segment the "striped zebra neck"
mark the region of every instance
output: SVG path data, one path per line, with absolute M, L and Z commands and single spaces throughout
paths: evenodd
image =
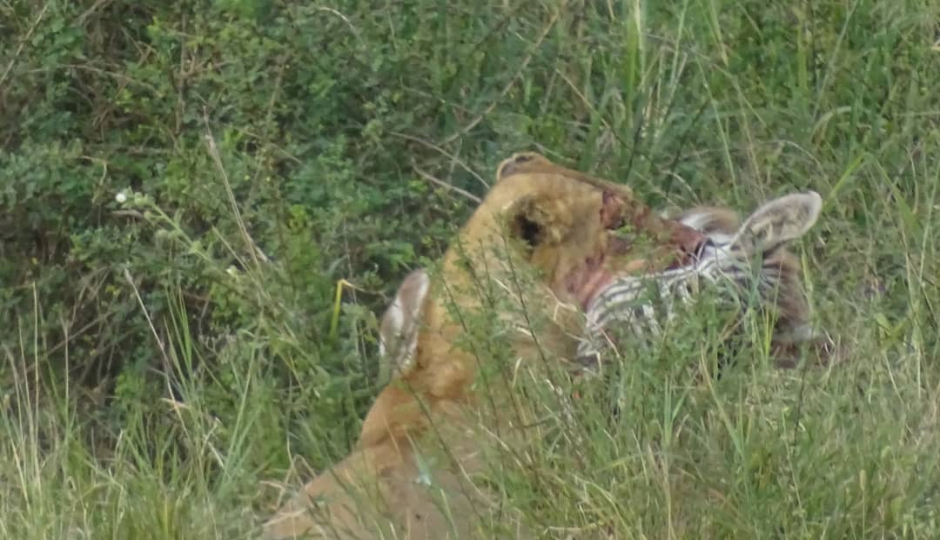
M 700 246 L 691 263 L 685 266 L 660 272 L 637 276 L 624 277 L 614 281 L 593 300 L 587 311 L 586 332 L 587 338 L 579 344 L 578 358 L 598 354 L 600 348 L 612 345 L 604 329 L 611 327 L 613 322 L 624 323 L 638 337 L 662 335 L 661 321 L 666 322 L 672 321 L 676 315 L 676 299 L 683 305 L 689 305 L 699 293 L 703 283 L 713 285 L 729 279 L 734 288 L 724 290 L 731 292 L 740 285 L 735 282 L 749 269 L 746 252 L 734 244 L 720 244 L 709 239 Z M 722 295 L 722 300 L 737 301 L 737 295 L 727 295 Z
M 695 251 L 689 264 L 673 269 L 637 276 L 621 277 L 606 287 L 589 305 L 586 314 L 586 332 L 578 347 L 577 357 L 582 364 L 600 363 L 602 349 L 616 349 L 606 328 L 625 328 L 642 341 L 663 336 L 663 324 L 674 321 L 679 307 L 691 305 L 705 286 L 716 293 L 719 303 L 739 306 L 755 276 L 763 289 L 772 288 L 774 275 L 752 275 L 751 259 L 755 248 L 746 234 L 744 226 L 733 234 L 712 231 Z M 682 220 L 683 224 L 695 228 L 703 228 L 704 224 L 696 213 Z
M 676 299 L 681 304 L 690 304 L 704 286 L 716 292 L 719 303 L 740 305 L 750 291 L 756 291 L 758 302 L 775 303 L 782 276 L 780 266 L 763 264 L 755 270 L 751 263 L 752 255 L 758 253 L 770 255 L 783 245 L 805 234 L 817 220 L 823 201 L 817 193 L 811 191 L 783 196 L 762 205 L 739 225 L 735 214 L 727 210 L 705 208 L 687 213 L 678 219 L 682 225 L 705 232 L 706 239 L 697 249 L 691 263 L 682 267 L 645 275 L 621 277 L 602 290 L 588 307 L 585 338 L 579 345 L 577 359 L 586 366 L 592 357 L 594 363 L 600 362 L 600 349 L 615 348 L 605 330 L 616 322 L 640 338 L 662 336 L 662 322 L 670 322 L 676 315 Z M 799 315 L 789 325 L 804 323 Z

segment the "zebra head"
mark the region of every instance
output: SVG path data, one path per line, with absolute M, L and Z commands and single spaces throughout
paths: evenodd
M 719 302 L 740 305 L 756 295 L 759 309 L 776 308 L 778 316 L 773 338 L 779 346 L 817 339 L 809 321 L 809 310 L 799 275 L 799 267 L 793 256 L 784 249 L 787 244 L 803 236 L 815 223 L 821 211 L 822 199 L 815 191 L 786 195 L 762 205 L 739 226 L 735 213 L 719 208 L 697 208 L 685 212 L 676 218 L 680 223 L 705 233 L 705 240 L 699 245 L 691 262 L 684 266 L 660 272 L 619 278 L 605 288 L 588 307 L 586 334 L 578 349 L 578 361 L 584 365 L 595 365 L 601 361 L 600 350 L 614 346 L 606 329 L 623 328 L 639 339 L 663 335 L 662 323 L 673 320 L 677 312 L 675 303 L 692 304 L 703 287 L 710 287 L 717 295 Z

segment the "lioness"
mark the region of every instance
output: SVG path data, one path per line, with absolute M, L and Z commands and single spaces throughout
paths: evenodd
M 663 271 L 619 277 L 598 293 L 587 310 L 588 334 L 579 346 L 577 356 L 582 365 L 598 365 L 600 349 L 610 344 L 609 330 L 629 328 L 634 337 L 663 337 L 662 325 L 676 317 L 675 303 L 688 304 L 697 300 L 704 281 L 726 307 L 752 304 L 758 310 L 776 315 L 771 340 L 771 356 L 778 367 L 794 367 L 799 358 L 801 345 L 810 345 L 823 361 L 831 352 L 833 343 L 827 332 L 813 329 L 809 305 L 803 288 L 799 262 L 785 247 L 807 232 L 818 219 L 822 202 L 818 194 L 810 192 L 802 194 L 791 194 L 763 205 L 742 224 L 736 212 L 729 208 L 701 206 L 688 209 L 671 218 L 686 226 L 702 232 L 704 239 L 688 264 Z M 383 372 L 393 375 L 410 368 L 417 346 L 417 331 L 430 278 L 424 269 L 416 269 L 408 274 L 397 291 L 394 301 L 383 314 L 379 335 L 380 345 L 379 362 Z
M 583 308 L 616 276 L 683 265 L 703 239 L 700 231 L 663 219 L 635 200 L 630 189 L 556 165 L 538 154 L 521 153 L 500 163 L 497 181 L 446 252 L 439 271 L 430 275 L 429 291 L 419 307 L 407 308 L 420 316 L 413 359 L 379 395 L 364 422 L 358 446 L 350 455 L 319 476 L 263 526 L 266 538 L 402 538 L 435 540 L 478 537 L 489 526 L 502 526 L 507 535 L 513 524 L 512 513 L 491 505 L 491 495 L 471 480 L 486 469 L 487 457 L 493 452 L 504 452 L 525 436 L 525 426 L 532 422 L 532 413 L 512 388 L 518 369 L 571 358 L 584 328 Z M 501 358 L 475 338 L 474 316 L 489 309 L 503 318 L 487 330 L 507 335 L 513 356 Z M 627 223 L 650 236 L 652 249 L 639 260 L 631 259 L 631 242 L 614 233 Z

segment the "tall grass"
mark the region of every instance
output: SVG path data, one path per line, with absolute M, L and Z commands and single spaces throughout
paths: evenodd
M 386 171 L 391 162 L 480 196 L 495 163 L 516 149 L 535 148 L 556 160 L 632 186 L 646 200 L 658 206 L 726 204 L 742 211 L 790 190 L 818 190 L 826 200 L 817 227 L 798 248 L 816 317 L 839 343 L 839 363 L 780 372 L 769 366 L 763 321 L 750 320 L 748 337 L 720 378 L 708 309 L 673 328 L 669 338 L 651 348 L 622 350 L 625 360 L 604 382 L 577 381 L 583 398 L 569 402 L 577 422 L 563 418 L 557 394 L 533 382 L 527 392 L 551 413 L 525 460 L 506 462 L 493 480 L 506 500 L 542 538 L 940 538 L 940 52 L 931 49 L 940 7 L 928 1 L 858 0 L 816 2 L 677 0 L 667 2 L 429 2 L 423 0 L 373 5 L 354 1 L 318 6 L 317 30 L 345 28 L 341 44 L 358 60 L 371 57 L 381 78 L 363 82 L 382 95 L 370 103 L 373 116 L 355 130 L 336 124 L 336 141 L 353 137 L 338 168 L 356 160 Z M 183 253 L 200 256 L 228 290 L 252 298 L 257 311 L 226 320 L 241 321 L 217 341 L 205 344 L 185 298 L 191 291 L 185 278 L 166 280 L 167 316 L 151 317 L 154 305 L 137 288 L 143 286 L 129 270 L 121 283 L 126 296 L 148 323 L 147 342 L 160 365 L 151 367 L 163 389 L 159 399 L 135 399 L 134 377 L 117 381 L 118 390 L 75 385 L 65 376 L 49 375 L 44 360 L 52 345 L 36 329 L 62 315 L 46 310 L 51 300 L 38 292 L 14 317 L 17 339 L 2 344 L 3 415 L 0 416 L 0 537 L 31 538 L 252 538 L 280 500 L 350 448 L 364 404 L 375 392 L 362 377 L 334 378 L 337 368 L 311 364 L 312 340 L 343 357 L 336 365 L 371 364 L 368 317 L 347 293 L 347 303 L 338 319 L 332 296 L 320 295 L 324 305 L 298 307 L 284 283 L 311 270 L 302 260 L 247 263 L 231 274 L 217 253 L 204 250 L 178 216 L 145 199 L 137 208 L 152 229 L 187 245 Z M 297 333 L 298 311 L 312 308 L 329 324 L 314 339 Z M 438 192 L 445 216 L 464 216 L 473 206 L 456 191 Z M 357 80 L 342 79 L 341 53 L 323 60 L 334 63 L 333 91 L 356 96 Z M 407 231 L 433 255 L 448 238 L 441 229 Z M 381 63 L 405 57 L 423 75 L 418 88 L 409 74 Z M 202 162 L 208 176 L 224 175 L 227 166 L 216 153 Z M 227 221 L 240 222 L 241 202 L 234 192 L 224 206 Z M 400 175 L 423 182 L 417 172 Z

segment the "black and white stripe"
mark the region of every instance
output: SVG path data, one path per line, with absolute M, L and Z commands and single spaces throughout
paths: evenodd
M 720 245 L 709 239 L 700 247 L 698 255 L 690 265 L 654 274 L 621 278 L 604 289 L 592 302 L 587 311 L 586 339 L 581 342 L 578 349 L 578 357 L 582 358 L 597 355 L 601 349 L 612 345 L 605 329 L 625 327 L 638 337 L 658 337 L 662 335 L 664 325 L 674 320 L 678 311 L 676 301 L 683 305 L 690 305 L 699 294 L 704 284 L 717 285 L 721 293 L 721 300 L 738 303 L 743 301 L 753 282 L 753 271 L 744 251 L 732 245 Z M 761 293 L 774 286 L 772 268 L 768 274 L 759 273 Z
M 689 213 L 679 221 L 685 225 L 706 232 L 706 239 L 699 247 L 690 264 L 679 268 L 646 275 L 621 277 L 609 285 L 594 298 L 588 307 L 585 337 L 579 344 L 577 358 L 581 363 L 594 364 L 600 361 L 600 352 L 613 346 L 608 329 L 626 329 L 641 340 L 663 336 L 663 326 L 674 320 L 679 311 L 678 307 L 691 305 L 706 286 L 722 305 L 746 306 L 752 298 L 758 304 L 775 302 L 783 281 L 782 267 L 772 254 L 785 243 L 805 233 L 816 220 L 822 201 L 816 193 L 785 196 L 763 206 L 753 213 L 734 234 L 705 230 L 709 217 L 707 211 Z M 754 267 L 755 258 L 760 260 L 760 267 Z

